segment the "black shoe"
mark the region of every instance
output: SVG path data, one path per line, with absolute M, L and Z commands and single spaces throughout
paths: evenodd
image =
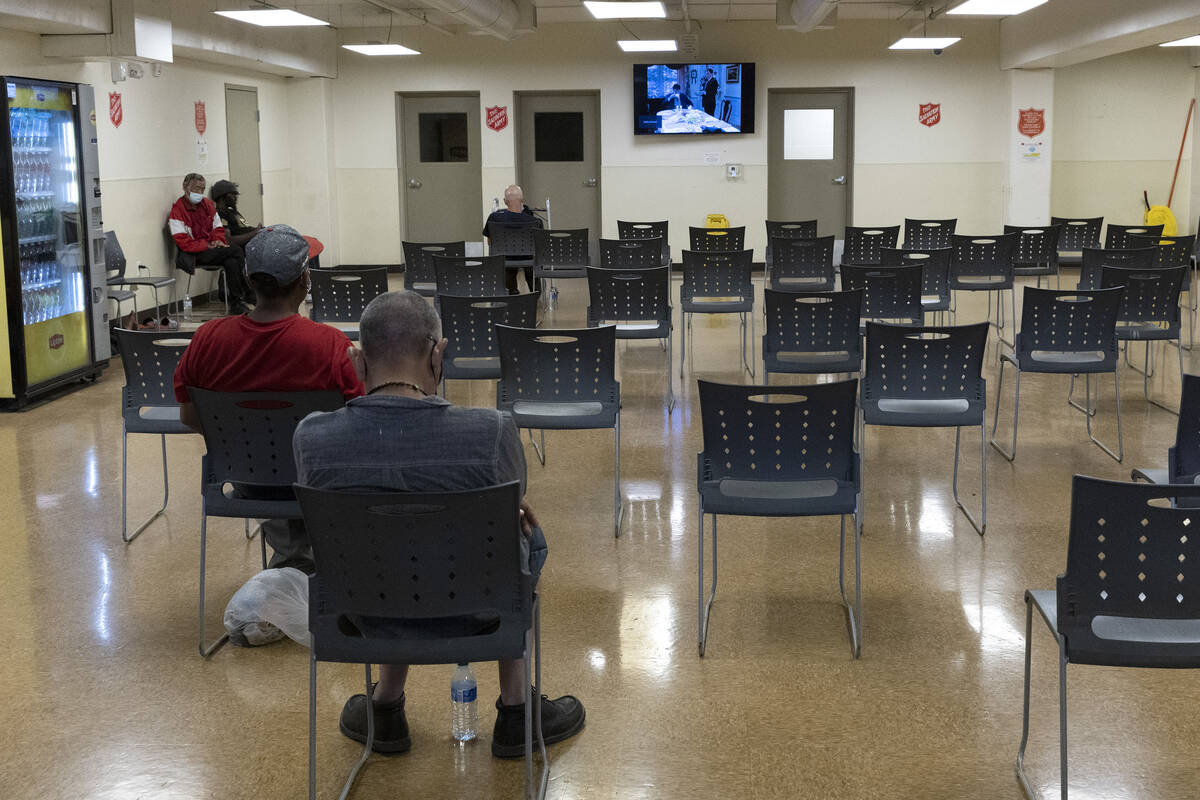
M 545 744 L 549 745 L 570 738 L 583 729 L 585 721 L 585 710 L 581 702 L 573 696 L 567 695 L 551 701 L 546 695 L 541 696 L 542 732 Z M 502 758 L 520 758 L 525 756 L 525 704 L 506 706 L 498 699 L 496 705 L 498 712 L 494 728 L 491 749 L 494 756 Z M 535 719 L 534 732 L 535 748 L 537 740 Z
M 384 703 L 374 702 L 375 735 L 372 747 L 373 752 L 385 754 L 396 754 L 407 752 L 411 747 L 411 739 L 404 709 L 405 699 L 403 693 L 398 700 Z M 339 720 L 339 728 L 345 736 L 360 743 L 366 743 L 368 726 L 367 716 L 366 695 L 357 693 L 346 701 Z

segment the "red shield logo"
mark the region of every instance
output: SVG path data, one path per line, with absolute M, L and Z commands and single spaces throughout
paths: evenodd
M 1024 137 L 1032 137 L 1037 136 L 1043 132 L 1045 128 L 1044 109 L 1019 109 L 1018 130 Z
M 486 107 L 486 126 L 495 131 L 501 131 L 508 125 L 507 106 L 495 106 L 493 107 Z
M 109 114 L 110 120 L 115 127 L 119 127 L 123 119 L 122 98 L 120 92 L 109 92 Z
M 206 111 L 204 101 L 196 101 L 194 105 L 195 107 L 195 126 L 198 133 L 202 135 L 206 132 Z
M 922 103 L 919 108 L 919 119 L 920 123 L 928 127 L 932 127 L 940 122 L 940 104 L 932 103 Z
M 64 336 L 60 333 L 56 333 L 49 338 L 49 345 L 50 349 L 55 350 L 59 349 L 64 346 L 65 341 Z

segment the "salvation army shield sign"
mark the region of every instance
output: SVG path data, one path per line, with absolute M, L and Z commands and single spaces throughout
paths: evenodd
M 206 110 L 204 101 L 195 101 L 194 105 L 195 111 L 195 127 L 199 135 L 203 135 L 206 130 Z
M 485 107 L 485 121 L 488 128 L 494 131 L 501 131 L 508 125 L 507 106 Z
M 1040 135 L 1045 130 L 1045 124 L 1044 115 L 1045 109 L 1031 109 L 1019 109 L 1018 126 L 1018 130 L 1021 135 L 1027 137 L 1032 137 Z
M 122 97 L 120 92 L 109 92 L 109 117 L 114 127 L 119 127 L 123 120 Z
M 921 103 L 919 109 L 919 120 L 921 124 L 930 127 L 934 126 L 940 122 L 940 104 L 934 103 Z

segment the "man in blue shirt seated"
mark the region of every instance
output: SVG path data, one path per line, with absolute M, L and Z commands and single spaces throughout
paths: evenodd
M 482 235 L 489 240 L 491 235 L 489 230 L 493 224 L 510 227 L 543 227 L 542 221 L 524 203 L 522 187 L 514 184 L 507 187 L 504 193 L 504 208 L 492 212 L 485 222 Z M 507 269 L 505 277 L 508 294 L 517 294 L 517 269 Z M 526 267 L 524 271 L 526 283 L 530 291 L 534 291 L 533 271 L 531 267 Z M 510 257 L 514 260 L 522 260 L 533 257 L 532 253 Z
M 368 392 L 337 411 L 310 415 L 297 428 L 293 442 L 299 483 L 334 490 L 440 492 L 479 488 L 519 480 L 524 495 L 526 468 L 520 436 L 511 417 L 493 409 L 457 407 L 435 394 L 442 376 L 442 360 L 446 343 L 436 311 L 417 293 L 407 291 L 382 294 L 366 306 L 360 322 L 361 351 L 351 347 L 347 352 Z M 382 753 L 402 753 L 412 747 L 404 707 L 408 665 L 383 665 L 373 693 L 376 738 L 372 749 Z M 491 752 L 499 758 L 524 757 L 524 660 L 499 660 L 500 695 Z M 579 700 L 569 695 L 554 700 L 542 699 L 542 730 L 547 745 L 577 734 L 584 727 L 585 711 Z M 536 580 L 546 556 L 545 540 L 530 506 L 522 499 L 521 514 L 531 573 Z M 367 696 L 358 693 L 345 702 L 339 728 L 348 738 L 365 743 L 367 736 Z

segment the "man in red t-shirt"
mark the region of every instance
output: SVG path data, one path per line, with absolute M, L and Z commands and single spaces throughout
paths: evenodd
M 169 213 L 168 224 L 171 235 L 181 253 L 190 255 L 198 266 L 221 266 L 224 272 L 231 314 L 243 314 L 254 300 L 253 294 L 247 286 L 243 271 L 244 257 L 242 248 L 228 243 L 224 226 L 213 201 L 204 196 L 206 182 L 203 176 L 190 172 L 183 180 L 184 194 L 175 201 Z M 193 272 L 186 264 L 179 264 L 184 271 Z
M 185 424 L 199 431 L 199 420 L 188 393 L 188 386 L 222 392 L 339 390 L 348 400 L 365 393 L 346 352 L 352 343 L 339 329 L 311 321 L 297 313 L 309 289 L 309 244 L 299 233 L 284 224 L 265 228 L 246 246 L 246 274 L 257 298 L 255 309 L 246 314 L 221 318 L 201 325 L 181 358 L 173 379 L 176 398 L 181 405 L 180 418 Z M 270 567 L 293 566 L 312 573 L 312 557 L 302 520 L 269 520 L 263 524 L 263 535 L 274 550 Z

